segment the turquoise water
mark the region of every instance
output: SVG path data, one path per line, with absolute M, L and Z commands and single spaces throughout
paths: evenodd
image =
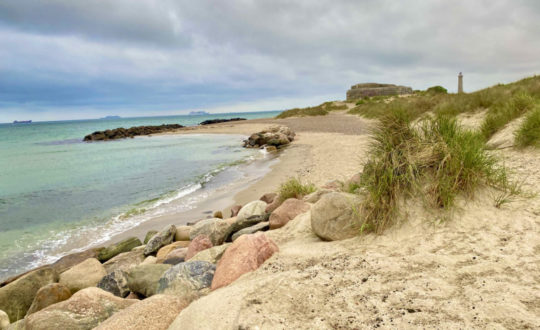
M 29 124 L 0 124 L 0 279 L 48 262 L 53 261 L 66 251 L 66 246 L 76 247 L 81 234 L 89 235 L 91 229 L 100 238 L 107 239 L 114 233 L 129 229 L 131 216 L 194 192 L 221 170 L 231 165 L 254 156 L 257 151 L 241 148 L 242 136 L 216 135 L 167 135 L 91 143 L 81 142 L 84 136 L 97 130 L 144 125 L 155 125 L 177 123 L 188 126 L 207 119 L 241 117 L 250 119 L 276 116 L 276 112 L 200 116 L 179 116 L 33 123 Z

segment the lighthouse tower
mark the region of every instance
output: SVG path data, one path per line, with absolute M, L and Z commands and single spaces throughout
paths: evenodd
M 458 76 L 458 93 L 463 93 L 463 75 L 461 71 Z

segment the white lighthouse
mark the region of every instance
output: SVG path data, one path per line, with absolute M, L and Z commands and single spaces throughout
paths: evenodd
M 458 93 L 463 93 L 463 75 L 461 71 L 458 76 Z

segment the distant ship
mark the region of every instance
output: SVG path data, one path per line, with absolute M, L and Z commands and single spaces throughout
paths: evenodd
M 203 111 L 192 111 L 188 114 L 191 115 L 209 115 L 210 113 Z
M 27 124 L 32 123 L 32 120 L 27 120 L 19 121 L 15 120 L 14 122 L 13 120 L 13 124 Z

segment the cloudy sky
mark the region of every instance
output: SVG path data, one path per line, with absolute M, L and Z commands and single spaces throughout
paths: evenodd
M 540 0 L 489 0 L 467 1 L 305 0 L 229 0 L 225 1 L 179 0 L 0 0 L 0 122 L 30 118 L 37 120 L 92 118 L 115 114 L 128 116 L 180 114 L 195 110 L 218 112 L 269 110 L 311 105 L 333 99 L 343 99 L 350 85 L 361 82 L 378 82 L 404 84 L 420 90 L 433 85 L 443 85 L 451 91 L 456 91 L 457 73 L 463 70 L 466 90 L 470 91 L 540 73 Z

